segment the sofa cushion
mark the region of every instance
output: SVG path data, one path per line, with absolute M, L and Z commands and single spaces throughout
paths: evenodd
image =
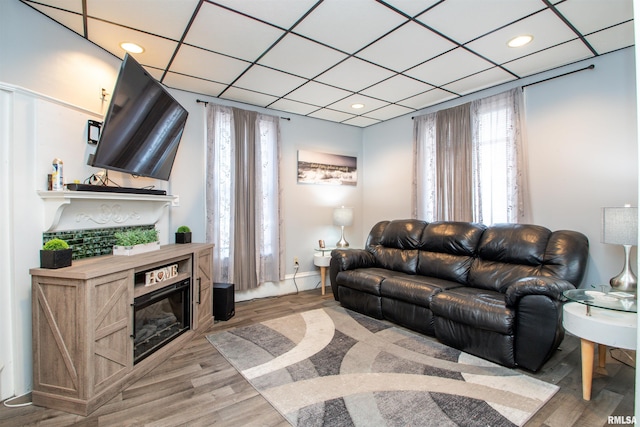
M 382 232 L 380 239 L 380 244 L 388 248 L 405 249 L 415 249 L 419 247 L 421 243 L 421 239 L 426 222 L 409 218 L 408 220 L 395 220 L 388 223 Z
M 497 224 L 487 229 L 483 234 L 478 247 L 477 252 L 478 256 L 482 259 L 507 263 L 531 265 L 538 265 L 542 264 L 548 241 L 551 234 L 550 230 L 544 227 L 535 225 L 511 224 Z
M 498 292 L 505 293 L 509 286 L 522 278 L 542 275 L 540 266 L 531 266 L 506 263 L 476 259 L 473 263 L 469 273 L 467 285 L 471 287 L 490 290 Z
M 380 292 L 382 296 L 410 303 L 427 308 L 429 308 L 432 297 L 436 294 L 445 290 L 461 286 L 461 284 L 441 279 L 415 275 L 399 274 L 385 279 L 381 282 Z
M 469 272 L 467 283 L 469 286 L 501 292 L 505 292 L 507 287 L 516 280 L 523 277 L 542 275 L 542 270 L 547 246 L 551 233 L 547 228 L 535 225 L 511 224 L 498 224 L 486 229 L 480 240 L 477 252 L 477 258 L 473 263 Z
M 462 222 L 449 222 L 437 221 L 428 224 L 424 229 L 421 239 L 420 249 L 426 251 L 458 255 L 473 256 L 480 240 L 486 227 L 481 224 Z
M 466 283 L 478 243 L 486 227 L 479 224 L 460 222 L 432 222 L 425 227 L 422 237 L 416 274 L 439 278 L 460 283 Z
M 361 269 L 343 271 L 339 272 L 336 277 L 336 285 L 341 286 L 375 295 L 380 297 L 380 285 L 384 279 L 392 276 L 397 273 L 389 270 L 378 268 L 359 268 Z
M 516 311 L 506 307 L 504 294 L 495 291 L 465 287 L 460 287 L 436 294 L 431 301 L 431 309 L 435 316 L 439 316 L 455 322 L 506 335 L 513 335 L 515 331 L 515 325 Z
M 374 247 L 370 248 L 376 260 L 376 266 L 384 269 L 410 274 L 416 274 L 416 272 L 418 261 L 418 250 L 406 250 L 386 247 L 378 245 Z

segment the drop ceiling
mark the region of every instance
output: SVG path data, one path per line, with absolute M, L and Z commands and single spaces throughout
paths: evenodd
M 19 0 L 121 59 L 125 57 L 120 42 L 135 42 L 146 50 L 133 56 L 155 77 L 169 87 L 205 95 L 356 126 L 364 127 L 483 89 L 628 47 L 634 44 L 632 0 L 233 0 Z M 523 47 L 510 49 L 506 42 L 522 34 L 533 35 L 533 42 Z M 359 109 L 351 108 L 356 102 L 365 106 Z

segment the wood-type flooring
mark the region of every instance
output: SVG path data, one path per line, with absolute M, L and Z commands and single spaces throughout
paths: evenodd
M 163 364 L 152 371 L 87 417 L 80 416 L 35 406 L 9 407 L 0 405 L 0 426 L 196 426 L 289 426 L 287 422 L 214 348 L 203 335 L 197 337 Z M 592 400 L 587 402 L 582 399 L 579 339 L 568 335 L 551 360 L 536 374 L 526 373 L 540 379 L 561 386 L 559 391 L 525 426 L 577 426 L 584 427 L 609 425 L 609 416 L 633 416 L 635 369 L 611 358 L 607 358 L 606 372 L 594 372 Z M 228 321 L 216 322 L 207 333 L 248 325 L 294 313 L 336 304 L 329 289 L 324 297 L 317 289 L 286 296 L 236 303 L 236 315 Z M 16 404 L 29 399 L 29 395 L 10 402 Z

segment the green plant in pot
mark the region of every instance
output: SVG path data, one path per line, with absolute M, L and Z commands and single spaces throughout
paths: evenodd
M 58 238 L 54 238 L 45 243 L 40 251 L 40 262 L 41 268 L 55 269 L 65 267 L 71 266 L 72 262 L 72 250 L 66 241 Z
M 113 250 L 114 255 L 133 255 L 159 249 L 158 232 L 155 228 L 147 229 L 139 228 L 136 228 L 114 233 L 115 242 L 114 251 Z
M 158 234 L 156 228 L 150 229 L 144 229 L 136 228 L 128 230 L 114 233 L 114 236 L 116 240 L 116 245 L 119 246 L 129 247 L 137 245 L 142 244 L 152 243 L 158 241 Z
M 192 239 L 192 234 L 190 228 L 187 226 L 183 225 L 179 227 L 178 227 L 176 232 L 175 235 L 175 239 L 176 243 L 180 244 L 191 243 Z

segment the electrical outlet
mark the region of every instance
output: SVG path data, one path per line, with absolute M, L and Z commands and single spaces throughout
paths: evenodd
M 299 262 L 298 257 L 294 257 L 294 265 L 297 265 L 295 266 L 299 265 Z

